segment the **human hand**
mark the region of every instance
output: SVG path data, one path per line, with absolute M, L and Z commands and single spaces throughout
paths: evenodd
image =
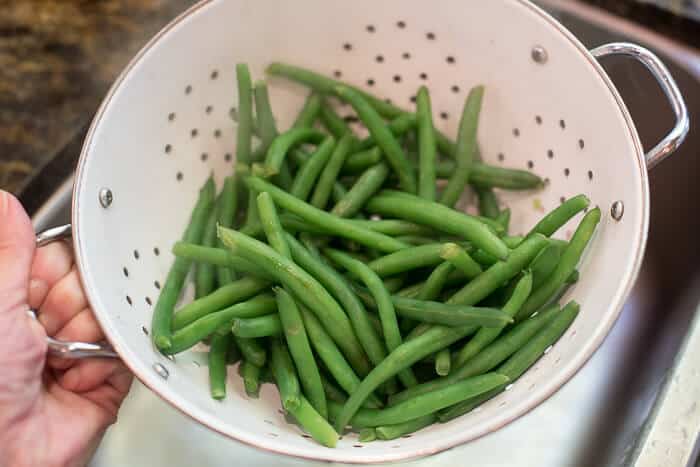
M 130 387 L 132 376 L 120 360 L 110 359 L 67 360 L 47 357 L 46 335 L 63 340 L 95 342 L 105 339 L 84 296 L 69 246 L 60 241 L 36 250 L 34 232 L 28 216 L 14 197 L 0 189 L 0 467 L 47 467 L 82 466 L 88 462 L 108 426 L 115 422 L 118 410 Z M 38 311 L 38 321 L 31 318 L 27 312 L 30 308 Z

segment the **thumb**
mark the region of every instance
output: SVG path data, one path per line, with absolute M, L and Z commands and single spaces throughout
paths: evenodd
M 35 236 L 30 220 L 17 199 L 7 192 L 0 190 L 0 366 L 3 370 L 0 380 L 0 423 L 7 414 L 11 419 L 32 406 L 41 388 L 41 378 L 46 352 L 45 333 L 39 324 L 28 316 L 28 286 L 32 262 L 35 250 Z

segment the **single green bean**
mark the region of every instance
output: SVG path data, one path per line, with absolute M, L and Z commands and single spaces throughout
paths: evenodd
M 271 143 L 278 134 L 275 118 L 271 106 L 267 86 L 264 81 L 260 80 L 254 84 L 254 94 L 256 114 L 260 135 L 260 149 L 263 155 L 267 152 Z
M 484 90 L 484 86 L 476 86 L 470 90 L 465 102 L 459 126 L 455 157 L 457 165 L 440 197 L 440 203 L 452 208 L 460 198 L 469 179 L 469 174 L 477 147 L 476 139 L 481 106 Z
M 235 342 L 241 352 L 244 359 L 252 364 L 262 368 L 265 364 L 267 360 L 267 352 L 260 344 L 257 339 L 239 338 L 234 336 Z
M 216 287 L 216 273 L 215 266 L 207 263 L 197 263 L 195 269 L 195 300 L 208 295 L 214 291 Z M 217 199 L 208 219 L 202 237 L 201 242 L 202 246 L 209 247 L 215 247 L 217 244 L 216 228 L 218 221 L 218 212 L 220 208 L 221 198 L 221 194 Z
M 277 310 L 275 301 L 269 294 L 261 294 L 259 296 L 206 315 L 190 323 L 175 331 L 172 336 L 172 346 L 164 352 L 170 354 L 179 353 L 190 348 L 215 332 L 224 329 L 229 330 L 235 318 L 254 318 L 269 315 Z
M 278 306 L 279 316 L 290 353 L 299 374 L 301 385 L 311 404 L 323 417 L 327 419 L 327 408 L 325 394 L 318 367 L 314 358 L 301 315 L 297 306 L 291 295 L 278 286 L 275 290 Z
M 316 208 L 298 199 L 257 177 L 247 177 L 244 182 L 258 192 L 268 191 L 278 207 L 295 214 L 313 225 L 322 227 L 331 233 L 341 237 L 349 239 L 366 246 L 387 252 L 392 252 L 409 246 L 390 237 L 370 230 Z
M 504 327 L 494 327 L 490 328 L 482 328 L 468 341 L 456 355 L 454 359 L 454 364 L 456 368 L 462 366 L 498 337 L 502 331 Z M 517 283 L 511 296 L 503 307 L 502 311 L 513 317 L 515 316 L 530 294 L 532 290 L 533 282 L 533 277 L 532 273 L 526 273 Z
M 440 253 L 440 257 L 451 264 L 456 268 L 462 271 L 468 279 L 472 279 L 483 272 L 481 266 L 460 246 L 454 243 L 447 243 L 442 246 Z
M 443 349 L 436 354 L 435 361 L 435 370 L 438 376 L 446 376 L 450 373 L 451 367 L 451 354 L 449 349 Z
M 399 236 L 395 237 L 396 239 L 410 244 L 416 246 L 432 244 L 435 242 L 435 238 L 429 237 L 417 236 L 407 235 L 405 236 Z
M 394 405 L 421 395 L 433 393 L 438 390 L 448 387 L 463 379 L 475 376 L 490 371 L 497 366 L 524 345 L 558 313 L 559 309 L 555 306 L 517 325 L 507 333 L 495 340 L 463 365 L 459 367 L 454 367 L 448 376 L 426 382 L 412 388 L 407 389 L 390 397 L 390 405 Z M 421 337 L 429 332 L 427 330 Z
M 372 148 L 357 152 L 349 156 L 346 160 L 342 168 L 342 173 L 345 175 L 353 175 L 361 172 L 383 160 L 383 156 L 380 148 L 374 146 Z
M 233 335 L 240 338 L 255 338 L 275 336 L 279 336 L 283 333 L 282 326 L 278 314 L 270 314 L 252 318 L 238 318 L 234 319 L 231 328 Z
M 154 344 L 159 350 L 167 350 L 172 344 L 171 339 L 172 331 L 171 326 L 174 308 L 191 265 L 191 258 L 176 257 L 171 266 L 153 312 L 151 328 L 151 337 Z M 183 235 L 183 241 L 193 243 L 199 243 L 201 239 L 209 214 L 214 202 L 215 188 L 213 179 L 209 177 L 200 191 L 188 225 Z
M 321 283 L 326 290 L 339 301 L 349 318 L 357 338 L 370 360 L 375 364 L 384 359 L 386 352 L 383 344 L 379 336 L 374 330 L 368 318 L 368 313 L 351 289 L 346 279 L 331 267 L 307 249 L 291 235 L 287 235 L 286 239 L 291 250 L 294 261 L 305 271 Z M 356 369 L 360 375 L 364 375 L 370 370 L 366 367 Z M 335 326 L 329 323 L 325 327 Z
M 417 122 L 416 115 L 409 113 L 403 113 L 390 121 L 386 126 L 389 131 L 393 136 L 398 137 L 404 136 L 411 133 L 408 132 L 417 126 Z M 358 143 L 357 148 L 358 151 L 366 150 L 376 145 L 375 137 L 371 134 L 368 137 Z
M 323 101 L 321 96 L 316 93 L 311 93 L 307 98 L 302 109 L 295 120 L 292 126 L 294 128 L 312 128 L 320 113 Z
M 336 139 L 340 140 L 346 133 L 351 139 L 351 147 L 353 147 L 357 142 L 351 129 L 342 117 L 340 117 L 330 104 L 326 100 L 321 107 L 320 112 L 320 118 L 323 125 Z
M 249 226 L 253 226 L 259 224 L 259 215 L 257 207 L 256 195 L 255 191 L 248 187 L 247 192 L 247 206 L 245 216 L 245 220 L 242 229 L 246 229 Z
M 490 218 L 497 219 L 500 214 L 500 210 L 498 205 L 498 201 L 492 189 L 479 187 L 475 188 L 478 200 L 478 208 L 480 215 Z
M 239 365 L 239 371 L 244 383 L 244 390 L 249 397 L 255 398 L 259 398 L 260 378 L 261 368 L 245 360 Z
M 238 193 L 239 189 L 238 176 L 232 175 L 225 178 L 220 199 L 220 208 L 218 211 L 218 224 L 229 228 L 233 226 L 234 220 L 236 215 L 238 204 Z M 220 288 L 229 284 L 235 279 L 235 272 L 232 268 L 217 266 L 217 278 Z M 223 246 L 217 238 L 217 246 Z
M 425 416 L 416 418 L 403 423 L 379 426 L 374 429 L 377 438 L 381 440 L 392 440 L 413 433 L 433 424 L 438 420 L 434 413 Z
M 485 298 L 498 288 L 521 272 L 548 243 L 546 238 L 538 233 L 522 242 L 522 244 L 513 250 L 506 261 L 500 261 L 490 267 L 449 298 L 447 303 L 454 304 L 474 305 Z
M 436 176 L 435 172 L 436 154 L 436 145 L 430 98 L 428 90 L 424 85 L 419 88 L 416 100 L 419 149 L 419 165 L 418 196 L 433 202 L 436 198 Z
M 512 382 L 517 379 L 552 345 L 560 338 L 576 317 L 579 307 L 575 302 L 570 302 L 541 330 L 527 343 L 522 347 L 497 369 L 498 373 L 506 375 Z M 474 398 L 466 400 L 442 411 L 439 415 L 439 420 L 444 423 L 470 411 L 475 407 L 503 391 L 506 385 L 501 386 Z
M 536 189 L 542 187 L 544 183 L 542 179 L 536 175 L 528 171 L 510 168 L 498 167 L 490 165 L 484 163 L 474 162 L 469 173 L 469 183 L 480 188 L 499 188 L 509 190 L 525 190 Z M 443 161 L 436 164 L 436 173 L 438 178 L 448 178 L 453 174 L 457 166 L 454 161 Z
M 333 338 L 343 350 L 350 361 L 357 370 L 365 371 L 369 365 L 351 324 L 343 310 L 333 298 L 319 282 L 289 259 L 279 254 L 275 250 L 261 242 L 233 230 L 220 228 L 218 233 L 224 244 L 236 254 L 239 254 L 254 262 L 281 283 L 300 300 L 316 313 Z
M 293 128 L 279 135 L 272 141 L 267 154 L 263 171 L 265 176 L 272 176 L 278 174 L 281 166 L 290 149 L 300 144 L 305 143 L 319 144 L 327 135 L 318 130 L 311 128 Z
M 563 251 L 559 262 L 554 270 L 542 285 L 533 292 L 515 317 L 517 321 L 526 318 L 550 300 L 565 283 L 568 278 L 574 271 L 600 220 L 601 214 L 600 209 L 596 207 L 588 212 L 583 218 L 569 243 Z
M 325 419 L 321 414 L 319 414 L 307 400 L 301 395 L 299 405 L 290 409 L 291 413 L 297 421 L 312 437 L 315 440 L 324 446 L 332 448 L 336 446 L 339 436 L 333 428 Z
M 369 168 L 360 176 L 352 187 L 343 198 L 335 204 L 330 213 L 339 217 L 351 217 L 361 210 L 367 201 L 379 190 L 389 174 L 389 166 L 383 162 Z
M 484 223 L 467 214 L 456 211 L 448 207 L 413 196 L 406 194 L 399 197 L 381 192 L 367 203 L 366 207 L 369 212 L 382 215 L 389 215 L 428 226 L 437 230 L 458 236 L 470 241 L 476 246 L 500 258 L 506 258 L 509 253 L 509 249 L 497 235 Z
M 219 266 L 229 266 L 235 269 L 252 275 L 261 278 L 267 279 L 271 278 L 268 273 L 254 263 L 244 258 L 232 254 L 227 250 L 219 248 L 210 248 L 190 243 L 182 242 L 176 242 L 172 250 L 173 254 L 179 258 L 203 262 L 207 262 Z
M 397 174 L 402 188 L 411 193 L 416 193 L 416 181 L 410 164 L 399 144 L 380 116 L 362 95 L 345 86 L 339 86 L 335 88 L 335 93 L 342 99 L 348 102 L 355 110 L 360 118 L 365 124 L 389 163 Z
M 291 254 L 285 238 L 285 232 L 282 227 L 277 213 L 275 205 L 270 196 L 267 192 L 262 192 L 257 197 L 257 201 L 260 219 L 262 225 L 265 232 L 268 243 L 273 249 L 281 255 L 287 258 L 291 258 Z
M 240 63 L 236 65 L 236 71 L 238 94 L 238 115 L 237 130 L 236 153 L 236 161 L 240 163 L 249 164 L 251 161 L 251 152 L 253 121 L 252 83 L 249 70 L 246 64 Z
M 276 384 L 279 390 L 282 403 L 284 409 L 290 411 L 301 406 L 301 392 L 297 375 L 291 358 L 286 347 L 279 338 L 270 339 L 271 361 L 271 366 Z
M 382 333 L 384 337 L 386 346 L 389 353 L 401 345 L 402 341 L 395 310 L 390 294 L 386 289 L 380 277 L 375 273 L 364 263 L 355 259 L 341 251 L 333 249 L 327 249 L 323 252 L 335 262 L 359 278 L 366 286 L 374 298 L 378 311 L 382 327 Z M 409 387 L 416 385 L 417 381 L 409 367 L 399 373 L 399 377 L 404 386 Z
M 341 432 L 368 396 L 379 386 L 402 370 L 409 367 L 426 356 L 444 348 L 476 330 L 473 326 L 453 327 L 433 326 L 420 336 L 406 341 L 392 352 L 368 374 L 354 392 L 349 392 L 350 396 L 335 424 L 337 431 Z
M 229 346 L 232 340 L 230 333 L 226 333 L 219 335 L 214 335 L 211 341 L 210 349 L 208 355 L 209 379 L 211 397 L 217 400 L 223 400 L 226 396 L 227 362 L 227 354 Z
M 321 143 L 309 159 L 297 172 L 290 190 L 290 194 L 302 200 L 306 200 L 313 189 L 317 179 L 328 162 L 333 152 L 336 145 L 335 137 L 327 136 Z
M 421 287 L 419 292 L 417 298 L 421 300 L 434 300 L 439 297 L 446 283 L 447 279 L 451 272 L 455 269 L 450 262 L 446 261 L 436 266 Z
M 554 233 L 574 216 L 589 206 L 590 202 L 588 198 L 584 195 L 577 195 L 567 200 L 543 217 L 532 229 L 528 235 L 539 233 L 546 236 L 550 236 Z
M 562 254 L 566 246 L 555 243 L 551 243 L 544 248 L 543 248 L 530 264 L 530 268 L 532 272 L 533 281 L 532 288 L 537 289 L 544 283 L 554 270 L 559 262 Z
M 353 144 L 353 137 L 350 132 L 341 136 L 319 178 L 310 202 L 314 206 L 319 209 L 325 209 L 331 196 L 332 190 L 340 171 Z
M 432 243 L 432 244 L 413 246 L 378 258 L 370 262 L 368 265 L 375 273 L 381 277 L 386 277 L 425 267 L 434 266 L 442 262 L 442 259 L 440 255 L 443 245 L 439 243 Z
M 390 219 L 368 220 L 353 219 L 350 221 L 354 224 L 367 228 L 376 232 L 392 236 L 412 235 L 429 236 L 435 236 L 436 234 L 434 230 L 414 223 L 401 220 Z
M 348 394 L 354 393 L 360 385 L 361 381 L 331 338 L 318 320 L 316 316 L 303 306 L 299 307 L 309 339 L 317 354 L 329 372 L 344 391 Z M 384 405 L 372 394 L 368 400 L 368 404 L 378 407 Z

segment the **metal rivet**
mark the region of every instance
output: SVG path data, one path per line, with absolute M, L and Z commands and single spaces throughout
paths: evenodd
M 102 188 L 99 192 L 99 201 L 101 205 L 103 208 L 107 208 L 112 204 L 113 200 L 113 194 L 111 190 L 107 188 Z
M 621 220 L 624 214 L 624 203 L 620 200 L 618 200 L 613 203 L 611 207 L 611 217 L 617 221 Z
M 546 50 L 541 46 L 534 46 L 531 52 L 531 56 L 533 60 L 537 63 L 541 64 L 545 64 L 548 59 L 548 54 Z
M 509 384 L 503 389 L 506 391 L 508 391 L 512 389 L 513 385 L 512 383 L 510 384 Z
M 163 379 L 167 380 L 169 376 L 169 371 L 160 363 L 153 363 L 153 368 L 159 376 L 161 376 Z

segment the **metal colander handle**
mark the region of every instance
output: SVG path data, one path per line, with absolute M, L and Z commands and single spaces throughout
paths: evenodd
M 61 341 L 47 336 L 48 352 L 50 355 L 62 358 L 76 359 L 102 357 L 103 358 L 118 358 L 119 356 L 108 343 L 89 343 L 70 341 Z M 41 247 L 53 242 L 65 239 L 71 237 L 71 225 L 68 224 L 48 229 L 38 234 L 36 241 L 37 247 Z M 29 314 L 36 319 L 36 312 L 30 309 Z
M 631 57 L 642 63 L 650 72 L 659 84 L 668 99 L 676 118 L 675 125 L 671 130 L 662 140 L 646 153 L 646 162 L 648 170 L 652 168 L 676 150 L 686 137 L 689 129 L 689 118 L 686 105 L 679 89 L 675 81 L 667 68 L 657 56 L 647 49 L 636 44 L 619 42 L 606 44 L 591 50 L 591 54 L 597 58 L 601 58 L 614 55 L 621 55 Z

